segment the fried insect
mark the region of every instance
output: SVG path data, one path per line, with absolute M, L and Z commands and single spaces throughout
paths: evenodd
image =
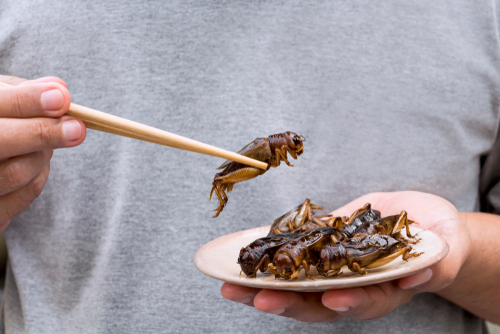
M 319 249 L 325 244 L 330 242 L 330 237 L 335 233 L 336 229 L 329 227 L 325 227 L 321 228 L 317 228 L 303 233 L 292 239 L 279 248 L 274 255 L 273 262 L 268 264 L 268 269 L 275 274 L 275 278 L 291 279 L 295 279 L 303 267 L 306 275 L 309 279 L 313 280 L 309 275 L 309 268 L 311 264 L 314 265 L 317 260 L 313 252 L 315 249 Z
M 285 234 L 281 234 L 262 238 L 256 240 L 245 247 L 241 248 L 237 263 L 240 264 L 241 272 L 245 273 L 249 277 L 256 277 L 258 270 L 265 272 L 267 271 L 268 265 L 273 259 L 274 255 L 278 248 L 290 240 L 299 235 L 295 233 L 289 233 Z
M 369 224 L 381 218 L 379 211 L 371 209 L 371 204 L 367 203 L 361 208 L 357 210 L 349 217 L 338 217 L 330 215 L 319 216 L 313 217 L 312 221 L 292 231 L 295 233 L 304 231 L 316 227 L 333 227 L 339 230 L 342 235 L 339 240 L 347 239 L 352 237 L 360 230 Z M 322 218 L 329 218 L 326 220 L 319 220 Z
M 380 212 L 371 209 L 371 205 L 367 203 L 364 207 L 354 212 L 350 218 L 342 217 L 331 217 L 324 223 L 314 217 L 313 221 L 317 224 L 328 224 L 329 227 L 318 228 L 301 234 L 283 245 L 276 253 L 273 262 L 268 265 L 270 271 L 275 274 L 276 278 L 293 279 L 297 277 L 301 269 L 304 268 L 307 278 L 312 279 L 309 275 L 309 266 L 316 266 L 321 275 L 329 277 L 340 274 L 340 268 L 349 261 L 353 265 L 349 268 L 357 268 L 358 272 L 367 272 L 363 267 L 374 268 L 390 262 L 400 255 L 404 253 L 404 260 L 421 254 L 410 254 L 411 248 L 408 243 L 417 243 L 418 240 L 414 241 L 406 240 L 401 234 L 402 227 L 406 226 L 406 235 L 410 238 L 414 238 L 409 231 L 409 222 L 405 210 L 398 215 L 380 218 Z M 342 248 L 343 242 L 351 246 L 351 241 L 356 244 L 361 240 L 365 240 L 357 254 L 361 260 L 356 262 L 357 257 L 350 256 L 336 259 L 338 253 L 328 253 L 325 249 L 334 245 Z M 393 239 L 407 251 L 397 253 L 392 244 Z M 324 263 L 329 263 L 343 265 L 333 269 L 323 269 Z M 332 254 L 333 259 L 327 258 L 328 254 Z M 372 263 L 366 263 L 367 259 L 371 259 Z M 304 224 L 298 228 L 303 228 L 308 224 Z M 367 249 L 367 245 L 372 245 L 371 249 Z
M 310 221 L 315 212 L 312 210 L 324 210 L 324 208 L 314 204 L 310 203 L 310 199 L 306 199 L 303 203 L 281 216 L 276 219 L 273 223 L 270 229 L 268 236 L 291 232 L 298 233 L 303 232 L 299 228 Z M 316 225 L 313 227 L 322 227 L 317 225 Z
M 381 218 L 380 212 L 376 210 L 371 209 L 371 204 L 367 203 L 361 208 L 355 211 L 349 218 L 345 224 L 341 229 L 346 236 L 346 238 L 350 238 L 356 233 L 364 226 L 369 223 L 373 221 Z
M 215 209 L 216 213 L 213 218 L 217 217 L 227 203 L 228 198 L 226 193 L 231 191 L 235 183 L 245 181 L 256 177 L 264 173 L 272 167 L 278 167 L 282 160 L 289 166 L 294 167 L 288 162 L 287 155 L 287 151 L 295 159 L 303 153 L 303 142 L 305 138 L 289 131 L 283 133 L 272 135 L 267 138 L 258 138 L 247 145 L 238 152 L 239 154 L 264 162 L 268 164 L 268 168 L 265 170 L 228 160 L 223 163 L 218 169 L 223 169 L 222 172 L 216 174 L 213 181 L 210 196 L 210 201 L 215 190 L 220 205 Z
M 358 223 L 353 223 L 356 227 L 351 234 L 352 238 L 341 241 L 328 244 L 323 247 L 319 250 L 318 259 L 316 266 L 318 273 L 324 276 L 329 277 L 335 276 L 341 274 L 340 270 L 346 263 L 351 271 L 356 271 L 363 275 L 367 274 L 365 268 L 376 268 L 386 264 L 396 259 L 399 255 L 403 255 L 403 260 L 407 261 L 410 257 L 417 257 L 424 253 L 411 253 L 412 247 L 408 244 L 416 244 L 420 239 L 411 240 L 405 239 L 401 232 L 403 225 L 406 229 L 406 236 L 412 239 L 416 238 L 409 232 L 409 224 L 413 222 L 407 219 L 407 212 L 403 211 L 398 215 L 390 216 L 373 220 L 357 217 L 354 219 L 360 219 Z
M 399 215 L 395 215 L 389 216 L 360 224 L 354 232 L 352 236 L 357 237 L 378 234 L 389 235 L 395 238 L 401 239 L 404 238 L 401 234 L 401 232 L 403 225 L 406 229 L 406 237 L 413 239 L 416 237 L 410 234 L 409 225 L 414 222 L 408 219 L 406 211 L 402 211 Z M 416 243 L 421 239 L 417 239 L 413 241 L 407 241 L 410 243 Z
M 368 274 L 366 269 L 378 268 L 391 262 L 401 255 L 405 262 L 410 258 L 419 256 L 424 253 L 411 253 L 412 247 L 403 239 L 397 239 L 387 235 L 374 234 L 369 236 L 357 237 L 340 242 L 327 244 L 320 250 L 318 262 L 316 268 L 319 274 L 326 277 L 331 277 L 342 274 L 341 269 L 345 264 L 352 271 L 364 275 Z
M 366 204 L 364 207 L 353 213 L 349 219 L 346 217 L 331 217 L 326 221 L 320 221 L 317 216 L 308 222 L 297 227 L 294 232 L 302 231 L 300 235 L 286 243 L 277 250 L 273 262 L 268 264 L 269 270 L 274 273 L 276 278 L 291 279 L 295 279 L 303 267 L 307 277 L 312 280 L 309 274 L 309 269 L 311 265 L 316 266 L 319 252 L 324 245 L 332 241 L 337 242 L 350 238 L 355 231 L 357 227 L 376 218 L 380 218 L 380 213 L 371 209 L 370 204 Z M 356 218 L 359 222 L 354 228 L 352 223 Z M 305 230 L 312 227 L 317 227 L 310 230 Z

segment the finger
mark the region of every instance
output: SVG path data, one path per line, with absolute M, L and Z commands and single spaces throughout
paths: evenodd
M 11 76 L 1 75 L 0 76 L 0 82 L 2 82 L 6 83 L 10 85 L 18 85 L 28 80 L 25 79 Z
M 411 289 L 415 288 L 420 290 L 425 284 L 427 282 L 433 277 L 433 270 L 430 268 L 428 268 L 416 274 L 405 277 L 402 278 L 398 280 L 398 286 L 403 289 Z
M 265 290 L 259 292 L 254 299 L 254 305 L 256 309 L 265 312 L 295 319 L 299 321 L 313 323 L 317 322 L 334 321 L 342 318 L 338 313 L 324 306 L 321 301 L 321 297 L 322 293 L 302 293 L 287 291 Z
M 226 299 L 230 300 L 234 302 L 245 304 L 249 306 L 253 306 L 253 301 L 255 296 L 261 289 L 252 288 L 244 286 L 228 283 L 224 283 L 221 289 L 221 295 Z
M 43 77 L 32 80 L 26 80 L 22 82 L 21 81 L 21 85 L 29 85 L 35 83 L 40 83 L 53 82 L 58 83 L 62 85 L 67 88 L 67 84 L 62 79 L 52 76 L 46 76 L 48 77 Z
M 0 197 L 0 231 L 5 230 L 11 219 L 26 209 L 41 193 L 49 175 L 50 167 L 50 163 L 45 166 L 41 172 L 26 185 L 23 187 Z
M 56 119 L 49 118 L 13 119 L 0 119 L 0 159 L 3 159 L 42 150 L 76 146 L 82 143 L 86 135 L 86 129 L 82 121 L 68 116 L 64 116 Z
M 9 118 L 24 118 L 44 116 L 51 117 L 59 117 L 65 113 L 69 108 L 71 103 L 70 93 L 64 85 L 56 82 L 42 82 L 38 83 L 24 84 L 10 87 L 0 87 L 0 117 Z
M 449 248 L 447 256 L 441 261 L 431 267 L 432 271 L 432 279 L 414 287 L 422 291 L 435 292 L 443 289 L 452 283 L 470 254 L 471 250 L 471 245 L 470 236 L 465 227 L 461 226 L 459 217 L 458 219 L 446 219 L 438 221 L 435 225 L 428 228 L 442 237 L 447 241 Z M 406 287 L 403 279 L 403 287 Z
M 444 289 L 454 281 L 464 261 L 459 254 L 455 254 L 451 253 L 452 246 L 450 246 L 450 251 L 446 257 L 443 260 L 429 268 L 417 274 L 402 278 L 398 280 L 399 287 L 403 289 L 416 289 L 420 291 L 435 292 Z
M 330 309 L 339 313 L 344 316 L 352 317 L 364 320 L 372 319 L 384 316 L 392 311 L 397 307 L 410 301 L 411 297 L 415 294 L 416 290 L 404 290 L 399 288 L 395 282 L 384 282 L 384 283 L 358 288 L 334 290 L 327 291 L 323 294 L 322 303 Z
M 53 150 L 44 150 L 8 159 L 0 163 L 0 196 L 21 188 L 27 184 L 42 171 L 42 170 L 49 162 L 53 154 Z
M 2 82 L 6 83 L 10 85 L 18 85 L 22 84 L 22 85 L 35 83 L 48 82 L 55 82 L 60 84 L 67 88 L 67 85 L 62 79 L 52 76 L 43 77 L 31 80 L 10 76 L 2 75 L 0 75 L 0 82 Z

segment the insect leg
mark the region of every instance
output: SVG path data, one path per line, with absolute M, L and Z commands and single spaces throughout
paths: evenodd
M 417 257 L 425 253 L 422 252 L 420 253 L 410 253 L 412 249 L 412 247 L 411 246 L 407 246 L 404 248 L 405 252 L 403 254 L 403 260 L 407 261 L 410 258 Z
M 409 228 L 409 222 L 408 220 L 406 211 L 402 211 L 394 228 L 393 231 L 392 235 L 399 236 L 401 236 L 400 233 L 404 225 L 406 229 L 406 233 L 408 237 L 413 239 L 415 237 L 411 235 Z
M 392 231 L 391 236 L 395 237 L 402 238 L 401 233 L 400 233 L 404 225 L 404 221 L 406 217 L 406 211 L 402 211 L 399 216 L 397 222 L 396 222 Z
M 271 273 L 275 274 L 275 278 L 280 278 L 281 276 L 279 272 L 278 272 L 276 268 L 273 264 L 274 263 L 269 263 L 268 265 L 268 269 Z
M 209 196 L 209 201 L 211 201 L 212 196 L 215 189 L 217 192 L 217 188 L 214 181 L 212 184 L 213 186 L 211 190 L 210 197 Z
M 273 228 L 273 234 L 275 235 L 283 233 L 282 232 L 276 228 Z
M 260 269 L 261 272 L 266 272 L 268 268 L 267 269 L 266 263 L 270 263 L 269 260 L 269 256 L 267 253 L 261 260 L 257 266 L 256 267 L 255 274 Z
M 287 151 L 285 146 L 282 146 L 280 151 L 279 149 L 279 151 L 281 156 L 281 158 L 288 166 L 293 167 L 295 166 L 293 165 L 291 165 L 288 160 L 287 157 Z M 276 149 L 277 150 L 278 152 L 278 149 Z
M 403 260 L 407 261 L 409 258 L 421 256 L 420 255 L 424 253 L 415 253 L 411 254 L 412 247 L 410 246 L 406 246 L 403 248 L 399 249 L 392 253 L 388 255 L 378 259 L 375 261 L 366 266 L 366 268 L 371 269 L 380 267 L 387 264 L 391 262 L 401 255 L 403 255 Z
M 309 271 L 310 267 L 308 263 L 304 260 L 302 261 L 302 265 L 304 268 L 306 277 L 310 279 L 311 280 L 315 280 L 309 276 Z
M 232 190 L 232 184 L 221 184 L 219 189 L 223 197 L 224 201 L 224 207 L 227 202 L 228 202 L 228 198 L 226 194 L 226 191 L 228 191 L 230 185 Z
M 279 148 L 276 148 L 275 150 L 275 154 L 276 166 L 274 167 L 278 167 L 280 164 L 281 160 L 283 160 L 288 166 L 293 167 L 295 166 L 293 165 L 291 165 L 288 161 L 286 157 L 286 150 L 284 154 L 281 152 Z
M 300 207 L 300 209 L 297 215 L 297 217 L 301 217 L 300 220 L 301 221 L 298 221 L 296 225 L 298 226 L 302 225 L 307 221 L 305 220 L 310 221 L 311 219 L 311 209 L 310 200 L 307 198 L 306 198 L 303 203 Z
M 216 181 L 215 180 L 212 184 L 213 186 L 211 194 L 212 196 L 212 193 L 215 189 L 216 194 L 217 194 L 219 202 L 219 204 L 218 208 L 213 211 L 217 211 L 213 218 L 215 218 L 219 215 L 222 210 L 224 206 L 227 201 L 227 197 L 226 196 L 226 201 L 225 203 L 222 197 L 221 198 L 220 190 L 218 186 Z M 211 200 L 211 195 L 210 198 Z
M 331 235 L 330 238 L 332 241 L 332 242 L 337 243 L 335 242 L 340 242 L 339 238 L 337 236 L 333 235 Z
M 321 221 L 315 217 L 314 216 L 312 220 L 313 222 L 313 223 L 320 227 L 325 227 L 327 226 L 326 223 L 325 223 Z
M 343 217 L 335 217 L 332 223 L 332 227 L 339 229 L 343 228 L 345 225 L 345 221 L 341 218 Z
M 371 205 L 370 203 L 366 203 L 363 207 L 359 209 L 352 213 L 352 215 L 350 216 L 347 224 L 350 224 L 361 212 L 365 210 L 369 210 L 371 209 Z
M 258 168 L 252 167 L 245 167 L 236 170 L 221 177 L 217 177 L 219 182 L 228 185 L 228 189 L 231 188 L 233 187 L 228 184 L 233 184 L 248 180 L 256 177 L 264 173 L 265 171 Z
M 329 270 L 328 272 L 324 273 L 320 273 L 321 275 L 329 278 L 332 277 L 340 275 L 343 273 L 340 269 L 336 269 L 338 270 Z
M 220 213 L 223 209 L 223 208 L 224 207 L 219 205 L 219 207 L 213 210 L 218 212 L 216 212 L 216 214 L 211 218 L 215 218 L 218 217 Z
M 357 271 L 358 273 L 362 275 L 366 275 L 367 273 L 366 269 L 365 268 L 361 268 L 357 262 L 353 262 L 352 266 L 353 267 L 348 269 L 351 269 L 353 271 Z
M 317 216 L 312 219 L 316 219 L 320 220 L 324 218 L 328 218 L 325 221 L 325 225 L 329 227 L 330 227 L 334 226 L 332 225 L 334 221 L 335 217 L 334 217 L 331 215 L 320 215 L 322 216 Z
M 298 274 L 299 275 L 301 268 L 302 267 L 300 267 L 296 269 L 292 274 L 289 279 L 292 280 L 296 278 L 297 278 Z
M 294 159 L 298 159 L 297 158 L 296 152 L 291 149 L 287 146 L 282 146 L 282 152 L 286 154 L 285 152 L 291 153 L 290 154 Z
M 322 211 L 326 210 L 324 208 L 317 205 L 311 203 L 310 206 L 312 210 L 317 210 Z

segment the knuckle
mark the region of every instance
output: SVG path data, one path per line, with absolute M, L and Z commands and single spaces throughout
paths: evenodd
M 18 85 L 23 82 L 27 80 L 22 78 L 12 76 L 4 75 L 0 75 L 0 82 L 4 82 L 11 85 Z
M 29 181 L 28 179 L 29 177 L 25 169 L 21 164 L 17 163 L 12 163 L 4 168 L 0 175 L 0 187 L 4 190 L 9 190 L 16 189 L 25 184 Z
M 443 288 L 448 286 L 455 280 L 456 276 L 453 272 L 444 272 L 446 273 L 442 273 L 440 278 L 441 283 L 441 287 L 439 288 Z
M 23 110 L 23 105 L 25 98 L 20 93 L 15 90 L 11 90 L 9 101 L 12 112 L 15 118 L 16 117 L 22 118 L 25 117 Z
M 28 200 L 30 204 L 34 199 L 35 199 L 42 193 L 47 177 L 40 175 L 34 179 L 30 182 L 28 186 L 29 193 Z
M 42 119 L 33 119 L 32 133 L 34 141 L 41 146 L 49 146 L 53 140 L 54 135 L 53 134 L 53 129 L 51 124 L 48 120 Z

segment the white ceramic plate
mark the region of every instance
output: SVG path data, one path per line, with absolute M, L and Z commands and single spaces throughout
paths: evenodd
M 406 262 L 399 258 L 382 267 L 369 270 L 367 275 L 363 276 L 351 271 L 346 267 L 342 268 L 343 274 L 332 278 L 326 278 L 317 274 L 315 268 L 311 268 L 310 274 L 314 281 L 306 278 L 303 269 L 296 280 L 276 280 L 273 274 L 259 272 L 256 278 L 247 278 L 244 273 L 240 275 L 241 268 L 236 262 L 241 248 L 246 246 L 256 239 L 266 236 L 271 226 L 266 226 L 238 232 L 217 238 L 201 247 L 195 255 L 194 263 L 198 270 L 211 277 L 224 281 L 236 284 L 259 288 L 301 291 L 323 291 L 327 290 L 370 285 L 407 276 L 429 267 L 443 259 L 448 253 L 449 247 L 445 240 L 435 233 L 412 227 L 410 229 L 412 234 L 418 233 L 418 237 L 422 239 L 413 249 L 417 252 L 425 252 L 417 258 L 411 258 Z

